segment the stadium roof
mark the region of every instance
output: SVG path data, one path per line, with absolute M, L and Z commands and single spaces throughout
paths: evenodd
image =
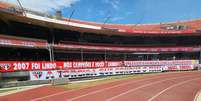
M 58 28 L 72 30 L 77 30 L 81 32 L 85 32 L 108 34 L 130 35 L 200 35 L 201 25 L 201 19 L 189 20 L 190 21 L 173 22 L 169 23 L 151 24 L 137 24 L 139 25 L 133 24 L 108 24 L 91 22 L 73 19 L 65 18 L 59 19 L 54 19 L 41 14 L 30 10 L 26 10 L 26 12 L 22 12 L 22 9 L 13 5 L 6 3 L 0 2 L 1 19 L 12 20 L 16 20 L 14 21 L 20 22 L 37 25 L 48 27 Z M 10 8 L 14 7 L 15 8 L 15 12 Z

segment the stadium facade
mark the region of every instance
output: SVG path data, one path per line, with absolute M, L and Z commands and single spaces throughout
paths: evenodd
M 67 18 L 63 18 L 58 11 L 56 17 L 38 12 L 33 11 L 10 4 L 4 2 L 0 2 L 0 48 L 1 46 L 0 55 L 0 69 L 3 77 L 23 77 L 27 76 L 34 80 L 38 78 L 46 79 L 56 74 L 59 77 L 80 77 L 104 75 L 127 74 L 149 72 L 160 72 L 166 70 L 192 70 L 199 66 L 201 58 L 201 20 L 197 19 L 189 21 L 155 24 L 142 24 L 138 25 L 126 24 L 104 24 L 84 21 Z M 41 73 L 47 76 L 42 78 Z M 36 76 L 29 76 L 34 75 Z

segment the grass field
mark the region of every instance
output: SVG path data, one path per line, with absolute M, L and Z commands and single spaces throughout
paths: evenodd
M 18 88 L 12 88 L 10 89 L 0 89 L 0 93 L 10 92 L 11 91 L 18 90 Z
M 117 81 L 124 80 L 132 78 L 138 78 L 143 77 L 143 74 L 140 74 L 136 75 L 127 75 L 113 76 L 106 77 L 105 79 L 96 80 L 96 81 L 83 82 L 75 83 L 71 83 L 64 85 L 59 86 L 59 87 L 63 87 L 67 89 L 80 89 L 84 88 L 91 87 L 99 85 L 113 82 Z

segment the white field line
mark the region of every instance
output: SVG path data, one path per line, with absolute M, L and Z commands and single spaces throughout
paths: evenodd
M 197 96 L 195 96 L 193 101 L 201 101 L 201 90 L 197 92 L 196 95 Z
M 51 97 L 60 95 L 71 92 L 75 91 L 76 89 L 75 90 L 71 90 L 60 92 L 46 96 L 37 98 L 30 100 L 31 101 L 35 101 L 40 100 Z
M 178 77 L 166 79 L 158 81 L 144 85 L 138 87 L 133 89 L 131 89 L 118 95 L 112 97 L 106 100 L 107 101 L 111 101 L 118 98 L 119 97 L 123 96 L 134 91 L 135 91 L 144 87 L 150 86 L 155 84 L 169 80 L 171 80 L 183 78 L 190 77 L 195 77 L 193 76 L 185 76 L 183 77 Z
M 64 94 L 66 93 L 75 91 L 76 89 L 75 90 L 71 90 L 60 92 L 46 96 L 38 98 L 33 99 L 30 101 L 35 101 L 47 98 L 59 95 Z M 98 79 L 94 80 L 87 80 L 81 81 L 83 82 L 87 82 L 99 80 L 104 80 L 102 79 Z M 74 81 L 72 82 L 69 83 L 80 83 L 82 82 L 80 81 Z
M 88 80 L 76 81 L 68 82 L 72 84 L 78 83 L 82 83 L 95 81 L 105 80 L 107 78 L 103 78 L 99 79 L 96 79 Z
M 5 93 L 0 93 L 0 96 L 4 96 L 16 93 L 29 90 L 33 89 L 44 86 L 49 85 L 47 84 L 45 84 L 43 85 L 28 86 L 24 86 L 18 87 L 4 88 L 0 89 L 0 91 L 5 90 L 11 90 L 13 91 L 3 92 Z M 15 90 L 12 90 L 13 89 Z
M 75 90 L 71 90 L 57 93 L 50 95 L 38 98 L 33 99 L 30 101 L 35 101 L 40 100 L 51 97 L 60 95 L 71 92 L 75 91 L 76 89 Z M 113 88 L 120 86 L 130 84 L 134 82 L 128 82 L 126 83 L 115 85 L 115 87 L 114 86 L 106 88 L 103 88 L 105 89 L 109 89 Z M 153 79 L 162 78 L 160 77 L 154 77 L 156 78 L 151 78 L 140 80 L 138 80 L 139 82 L 145 80 Z M 100 92 L 100 90 L 96 91 L 98 92 L 95 91 L 95 93 L 101 92 L 102 90 L 103 92 L 103 90 L 102 88 Z M 133 81 L 136 82 L 138 81 Z M 79 88 L 78 90 L 80 90 Z M 88 92 L 88 94 L 89 94 L 89 93 Z
M 72 90 L 60 92 L 46 96 L 33 99 L 30 101 L 35 101 L 40 100 L 51 97 L 60 95 L 71 92 L 76 91 L 76 89 L 74 90 Z M 116 87 L 123 85 L 130 84 L 133 82 L 127 82 L 127 83 L 116 85 Z M 152 79 L 162 78 L 160 77 L 156 77 L 154 78 L 150 78 L 146 79 L 147 80 Z M 172 73 L 166 73 L 169 74 L 176 74 L 174 72 Z M 112 88 L 116 88 L 114 87 L 108 87 L 111 89 Z M 141 81 L 145 80 L 145 79 L 144 79 Z M 103 88 L 106 89 L 108 88 Z M 80 90 L 81 90 L 81 89 L 77 89 Z M 180 74 L 179 72 L 178 74 Z M 134 82 L 136 82 L 135 80 Z M 81 88 L 83 89 L 85 88 Z M 140 83 L 140 80 L 139 81 Z M 100 92 L 101 92 L 101 91 L 100 90 Z M 97 91 L 97 93 L 98 93 L 98 92 Z M 83 97 L 84 97 L 84 96 L 83 95 Z
M 156 78 L 151 78 L 139 80 L 131 82 L 128 82 L 120 84 L 106 88 L 105 88 L 91 92 L 88 93 L 83 95 L 72 98 L 67 101 L 70 101 L 75 100 L 83 97 L 97 93 L 102 92 L 106 90 L 112 89 L 117 87 L 126 85 L 135 83 L 143 81 L 155 79 L 160 78 L 162 77 L 154 77 Z
M 147 100 L 150 101 L 151 101 L 157 97 L 161 95 L 165 92 L 173 88 L 178 86 L 189 82 L 192 81 L 196 80 L 201 79 L 201 78 L 195 78 L 197 79 L 193 79 L 181 82 L 168 87 L 168 88 L 165 89 L 158 93 L 154 96 Z

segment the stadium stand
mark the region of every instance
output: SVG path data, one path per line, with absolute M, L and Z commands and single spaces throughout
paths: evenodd
M 178 22 L 155 24 L 123 25 L 125 24 L 105 24 L 97 23 L 65 18 L 61 17 L 57 19 L 51 15 L 43 14 L 25 8 L 25 12 L 17 6 L 2 2 L 0 2 L 0 48 L 1 46 L 0 55 L 0 71 L 3 72 L 3 78 L 18 77 L 23 74 L 27 78 L 32 80 L 47 79 L 41 75 L 44 74 L 52 78 L 61 77 L 67 77 L 72 78 L 108 75 L 151 72 L 160 72 L 168 70 L 193 70 L 199 64 L 199 60 L 201 60 L 201 40 L 200 42 L 201 35 L 199 31 L 201 28 L 201 20 L 197 20 Z M 58 74 L 58 70 L 62 70 L 62 73 Z

